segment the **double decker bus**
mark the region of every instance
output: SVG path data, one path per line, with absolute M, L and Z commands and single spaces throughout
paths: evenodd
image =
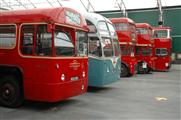
M 88 34 L 88 45 L 89 43 L 88 51 L 89 51 L 88 55 L 89 59 L 88 78 L 88 86 L 100 87 L 111 83 L 120 79 L 120 49 L 117 36 L 114 28 L 112 23 L 106 18 L 98 14 L 94 13 L 86 13 L 88 14 L 84 14 L 87 24 L 90 30 Z
M 137 38 L 136 53 L 136 57 L 138 60 L 138 73 L 148 73 L 152 70 L 154 69 L 154 58 L 152 52 L 154 43 L 153 45 L 153 33 L 151 25 L 150 25 L 147 23 L 136 23 L 137 34 Z
M 171 56 L 170 58 L 171 52 L 171 28 L 169 27 L 153 27 L 154 37 L 154 43 L 153 54 L 155 58 L 154 61 L 155 65 L 155 69 L 153 70 L 165 71 L 163 70 L 168 70 L 171 66 Z
M 135 54 L 135 50 L 137 41 L 136 36 L 136 27 L 134 21 L 128 18 L 114 18 L 110 19 L 113 24 L 114 24 L 117 34 L 121 50 L 121 75 L 122 77 L 126 77 L 131 76 L 135 74 L 137 69 L 137 60 L 134 54 Z
M 87 44 L 87 33 L 88 29 L 84 18 L 81 14 L 74 10 L 69 8 L 63 8 L 39 9 L 27 10 L 9 11 L 0 13 L 0 104 L 4 106 L 11 107 L 17 107 L 22 104 L 24 99 L 29 100 L 41 101 L 50 102 L 55 102 L 66 99 L 73 96 L 79 95 L 87 91 L 88 77 L 88 67 Z

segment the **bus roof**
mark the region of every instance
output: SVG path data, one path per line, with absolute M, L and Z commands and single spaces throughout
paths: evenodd
M 135 24 L 135 23 L 132 19 L 128 18 L 123 18 L 125 17 L 121 18 L 110 18 L 111 22 L 116 23 L 120 23 L 120 22 L 124 23 L 128 23 Z
M 0 14 L 0 24 L 7 24 L 24 23 L 39 23 L 37 22 L 53 23 L 66 24 L 72 26 L 80 27 L 81 28 L 86 26 L 85 18 L 79 13 L 71 8 L 62 7 L 60 8 L 49 8 L 39 9 L 21 10 L 5 11 L 1 11 Z
M 146 28 L 153 29 L 151 25 L 147 23 L 136 23 L 136 27 L 139 28 Z
M 90 21 L 97 27 L 97 23 L 100 21 L 106 21 L 112 24 L 112 22 L 108 19 L 101 15 L 96 13 L 85 13 L 84 15 L 85 19 L 89 20 Z

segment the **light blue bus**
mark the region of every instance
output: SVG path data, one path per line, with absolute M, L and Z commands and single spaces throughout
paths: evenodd
M 116 81 L 120 79 L 121 68 L 120 59 L 120 48 L 117 35 L 114 28 L 112 23 L 106 18 L 98 14 L 94 13 L 85 13 L 84 16 L 89 27 L 90 31 L 88 34 L 88 45 L 89 45 L 88 49 L 89 53 L 88 80 L 88 86 L 100 87 L 111 83 Z

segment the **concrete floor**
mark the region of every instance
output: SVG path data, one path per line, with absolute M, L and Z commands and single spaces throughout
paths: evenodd
M 64 101 L 57 103 L 50 104 L 46 103 L 32 102 L 26 101 L 22 107 L 15 109 L 11 109 L 0 107 L 0 120 L 62 120 L 116 120 L 167 120 L 181 120 L 180 112 L 181 104 L 181 99 L 180 95 L 181 91 L 181 66 L 172 66 L 171 72 L 154 72 L 153 74 L 141 75 L 137 75 L 133 77 L 129 78 L 123 78 L 117 82 L 114 83 L 103 88 L 89 88 L 88 93 L 80 96 L 74 97 Z

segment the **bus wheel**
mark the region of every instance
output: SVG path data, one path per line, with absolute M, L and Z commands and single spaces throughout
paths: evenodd
M 129 73 L 128 69 L 125 65 L 121 64 L 121 77 L 127 77 Z
M 1 80 L 0 78 L 0 104 L 7 107 L 11 107 L 12 108 L 17 107 L 21 105 L 23 101 L 23 97 L 22 92 L 20 88 L 20 84 L 18 82 L 16 77 L 11 75 L 6 75 L 8 76 L 4 76 Z
M 151 72 L 151 68 L 149 67 L 147 67 L 146 72 L 147 74 Z

